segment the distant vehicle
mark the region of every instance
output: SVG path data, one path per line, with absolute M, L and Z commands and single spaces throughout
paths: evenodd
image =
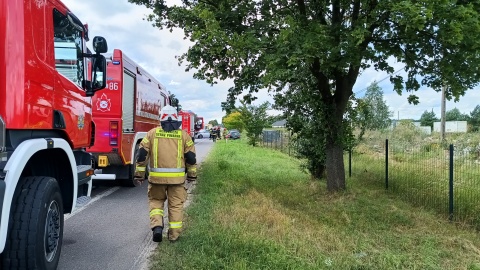
M 196 138 L 200 139 L 205 138 L 209 138 L 210 136 L 210 131 L 206 130 L 201 130 L 197 132 L 196 137 Z
M 230 130 L 226 136 L 226 138 L 232 139 L 232 140 L 236 139 L 240 139 L 241 137 L 241 135 L 239 131 L 237 130 Z

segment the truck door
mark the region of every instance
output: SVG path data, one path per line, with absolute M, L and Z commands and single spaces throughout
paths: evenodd
M 86 97 L 82 85 L 86 76 L 85 64 L 83 55 L 85 46 L 85 42 L 83 36 L 83 24 L 73 22 L 67 16 L 56 9 L 53 9 L 53 17 L 54 45 L 55 75 L 54 89 L 55 93 L 54 98 L 54 107 L 57 115 L 61 115 L 65 126 L 57 127 L 66 130 L 75 148 L 80 147 L 85 147 L 89 145 L 90 135 L 91 109 L 91 97 Z

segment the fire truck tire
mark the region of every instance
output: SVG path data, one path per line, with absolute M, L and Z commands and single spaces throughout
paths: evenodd
M 12 211 L 10 216 L 9 229 L 5 249 L 2 255 L 2 269 L 34 269 L 45 270 L 56 269 L 59 261 L 63 239 L 63 228 L 64 224 L 63 203 L 58 183 L 54 178 L 48 177 L 22 177 L 19 182 L 12 203 Z

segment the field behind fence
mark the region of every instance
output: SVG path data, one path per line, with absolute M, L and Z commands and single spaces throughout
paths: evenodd
M 346 150 L 345 161 L 347 178 L 351 172 L 354 181 L 363 181 L 369 185 L 382 185 L 389 192 L 417 206 L 432 210 L 454 221 L 468 224 L 480 229 L 480 133 L 448 134 L 447 141 L 440 143 L 439 134 L 426 135 L 412 125 L 405 124 L 399 126 L 394 129 L 381 132 L 367 132 L 364 138 L 350 153 Z M 295 150 L 292 135 L 287 131 L 276 130 L 264 132 L 262 142 L 262 146 L 272 148 L 294 156 Z

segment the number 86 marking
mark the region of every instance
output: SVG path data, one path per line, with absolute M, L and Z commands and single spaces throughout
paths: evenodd
M 118 84 L 118 82 L 112 82 L 108 83 L 108 89 L 111 90 L 117 90 L 119 89 Z

